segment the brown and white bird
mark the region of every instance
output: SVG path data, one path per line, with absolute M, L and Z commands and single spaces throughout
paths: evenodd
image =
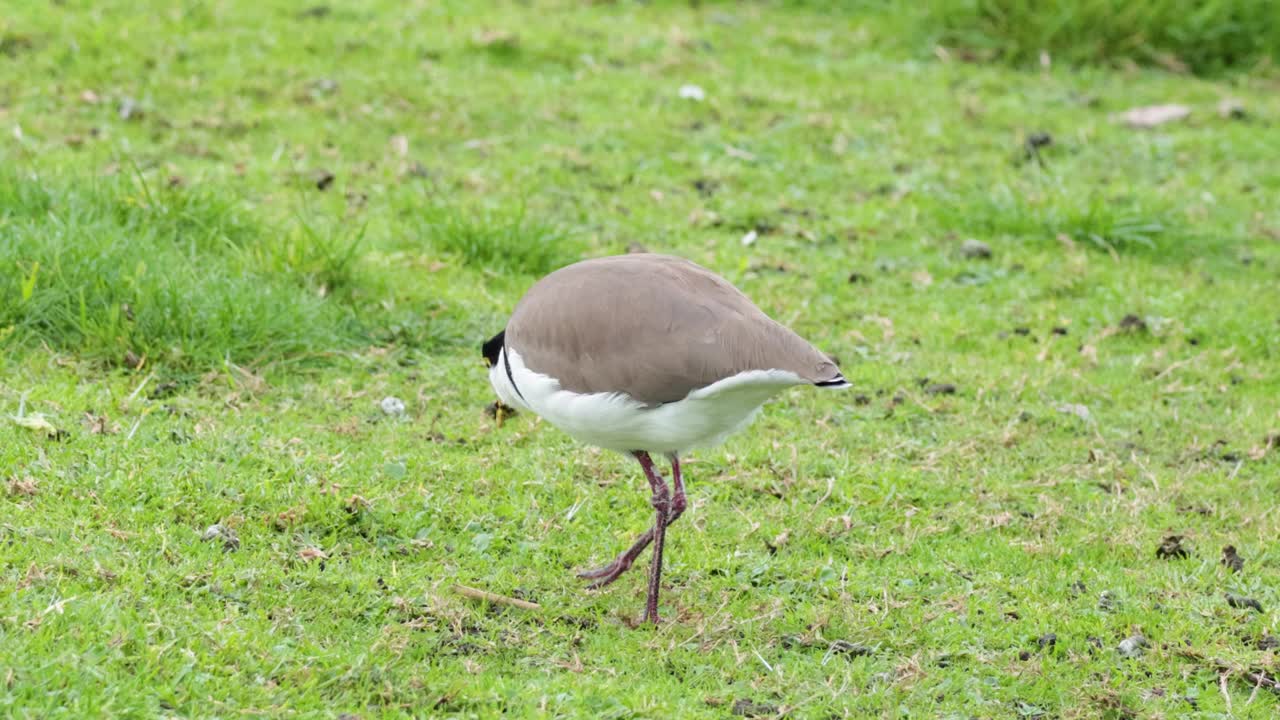
M 665 530 L 687 508 L 679 458 L 689 448 L 717 445 L 752 421 L 764 403 L 778 392 L 797 384 L 839 389 L 850 386 L 834 362 L 799 335 L 768 317 L 728 281 L 689 260 L 657 254 L 630 254 L 583 261 L 557 270 L 536 283 L 518 303 L 504 330 L 482 345 L 491 383 L 503 403 L 535 413 L 581 442 L 635 456 L 651 485 L 655 525 L 610 564 L 579 574 L 594 587 L 607 586 L 627 570 L 650 543 L 654 546 L 644 621 L 657 623 Z M 650 456 L 661 453 L 670 459 L 673 488 L 669 488 Z

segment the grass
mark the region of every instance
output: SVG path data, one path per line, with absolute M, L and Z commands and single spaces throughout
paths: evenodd
M 1044 58 L 1076 64 L 1115 63 L 1129 62 L 1203 74 L 1271 66 L 1280 56 L 1280 22 L 1273 5 L 1265 0 L 1215 0 L 1208 2 L 1173 0 L 1131 3 L 1114 0 L 1054 0 L 1050 2 L 1032 2 L 1028 0 L 932 0 L 922 5 L 924 25 L 935 30 L 942 44 L 992 59 L 1000 59 L 1017 65 L 1034 66 Z
M 24 718 L 105 716 L 824 717 L 1274 717 L 1280 697 L 1255 682 L 1274 675 L 1280 558 L 1274 549 L 1280 341 L 1273 297 L 1280 258 L 1274 80 L 1264 73 L 1221 79 L 1099 66 L 1022 72 L 1003 65 L 921 60 L 890 17 L 795 4 L 370 3 L 311 7 L 238 1 L 189 5 L 85 3 L 12 8 L 0 30 L 0 260 L 0 716 Z M 837 356 L 856 389 L 843 395 L 793 391 L 772 404 L 748 433 L 688 459 L 692 507 L 669 536 L 663 627 L 637 630 L 644 580 L 633 572 L 605 591 L 583 593 L 571 572 L 610 559 L 649 519 L 642 478 L 626 459 L 584 448 L 527 415 L 495 425 L 479 350 L 531 282 L 558 264 L 636 245 L 687 256 L 726 275 L 768 311 Z M 1164 102 L 1192 106 L 1188 121 L 1136 132 L 1111 119 L 1129 106 Z M 454 583 L 537 601 L 543 611 L 485 606 L 454 593 Z M 1244 103 L 1246 119 L 1220 118 L 1214 107 L 1227 95 Z M 1156 558 L 1167 536 L 1181 535 L 1189 555 Z M 1150 642 L 1139 658 L 1117 647 L 1137 632 Z M 1218 561 L 1229 544 L 1246 560 L 1237 574 Z M 378 410 L 384 396 L 405 400 L 403 419 Z M 1037 162 L 1025 149 L 1034 133 L 1051 135 Z M 986 260 L 961 252 L 970 238 L 990 247 Z M 1258 600 L 1262 611 L 1231 606 L 1226 593 Z M 705 89 L 702 102 L 679 97 L 685 83 Z
M 244 362 L 299 355 L 354 344 L 359 332 L 351 312 L 320 296 L 347 282 L 354 244 L 343 248 L 311 233 L 274 234 L 248 220 L 232 200 L 183 189 L 150 190 L 144 181 L 72 181 L 59 188 L 46 179 L 9 176 L 0 182 L 0 201 L 6 209 L 0 220 L 0 258 L 12 271 L 0 283 L 0 322 L 18 341 L 38 342 L 110 363 L 139 365 L 149 358 L 175 368 L 212 366 L 228 359 Z

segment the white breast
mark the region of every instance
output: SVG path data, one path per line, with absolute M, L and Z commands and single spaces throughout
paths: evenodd
M 573 437 L 585 443 L 623 452 L 641 450 L 656 453 L 681 452 L 692 447 L 716 445 L 749 424 L 767 400 L 783 389 L 806 382 L 793 373 L 780 370 L 758 370 L 741 373 L 692 392 L 682 400 L 655 406 L 647 406 L 621 393 L 581 394 L 563 390 L 555 379 L 527 368 L 517 353 L 505 347 L 490 372 L 491 384 L 504 403 L 517 408 L 532 411 Z

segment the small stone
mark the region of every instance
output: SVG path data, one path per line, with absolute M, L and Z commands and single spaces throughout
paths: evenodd
M 217 540 L 221 541 L 224 552 L 232 552 L 238 549 L 240 545 L 240 541 L 237 534 L 234 529 L 220 524 L 215 524 L 208 527 L 201 536 L 201 541 L 208 542 Z
M 701 101 L 705 99 L 706 95 L 704 89 L 697 85 L 693 84 L 685 84 L 680 87 L 678 93 L 680 98 L 697 101 Z
M 1112 592 L 1108 591 L 1102 591 L 1099 596 L 1098 607 L 1100 610 L 1108 612 L 1114 611 L 1118 606 L 1119 602 Z
M 1140 657 L 1144 654 L 1145 648 L 1149 647 L 1149 643 L 1147 639 L 1140 634 L 1135 634 L 1118 643 L 1117 650 L 1121 656 L 1128 658 L 1135 658 Z
M 1247 118 L 1247 113 L 1242 102 L 1237 99 L 1231 98 L 1225 98 L 1219 102 L 1217 109 L 1218 113 L 1223 119 L 1242 120 Z
M 141 108 L 134 98 L 124 97 L 119 104 L 118 113 L 120 118 L 127 121 L 140 118 L 142 114 Z
M 1057 637 L 1055 633 L 1050 632 L 1043 635 L 1037 639 L 1037 644 L 1040 649 L 1051 649 L 1056 646 Z
M 1091 414 L 1089 408 L 1083 404 L 1065 403 L 1056 405 L 1056 409 L 1059 413 L 1074 415 L 1084 422 L 1089 422 L 1091 418 Z
M 382 399 L 379 405 L 383 413 L 389 416 L 400 417 L 404 415 L 406 411 L 406 404 L 401 400 L 393 396 L 389 396 Z
M 989 245 L 981 241 L 971 238 L 965 240 L 962 244 L 959 251 L 961 256 L 968 259 L 990 259 L 992 256 L 992 251 Z

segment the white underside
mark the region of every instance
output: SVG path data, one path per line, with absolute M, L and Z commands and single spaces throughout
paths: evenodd
M 764 403 L 775 394 L 789 387 L 806 383 L 799 376 L 783 370 L 760 370 L 741 373 L 692 392 L 682 400 L 649 407 L 621 393 L 580 394 L 563 390 L 555 379 L 525 367 L 518 353 L 504 349 L 490 372 L 491 383 L 501 400 L 508 405 L 535 413 L 581 442 L 623 452 L 641 450 L 653 453 L 680 453 L 690 448 L 717 445 L 734 433 L 750 424 Z M 508 378 L 506 366 L 508 361 L 515 388 Z

